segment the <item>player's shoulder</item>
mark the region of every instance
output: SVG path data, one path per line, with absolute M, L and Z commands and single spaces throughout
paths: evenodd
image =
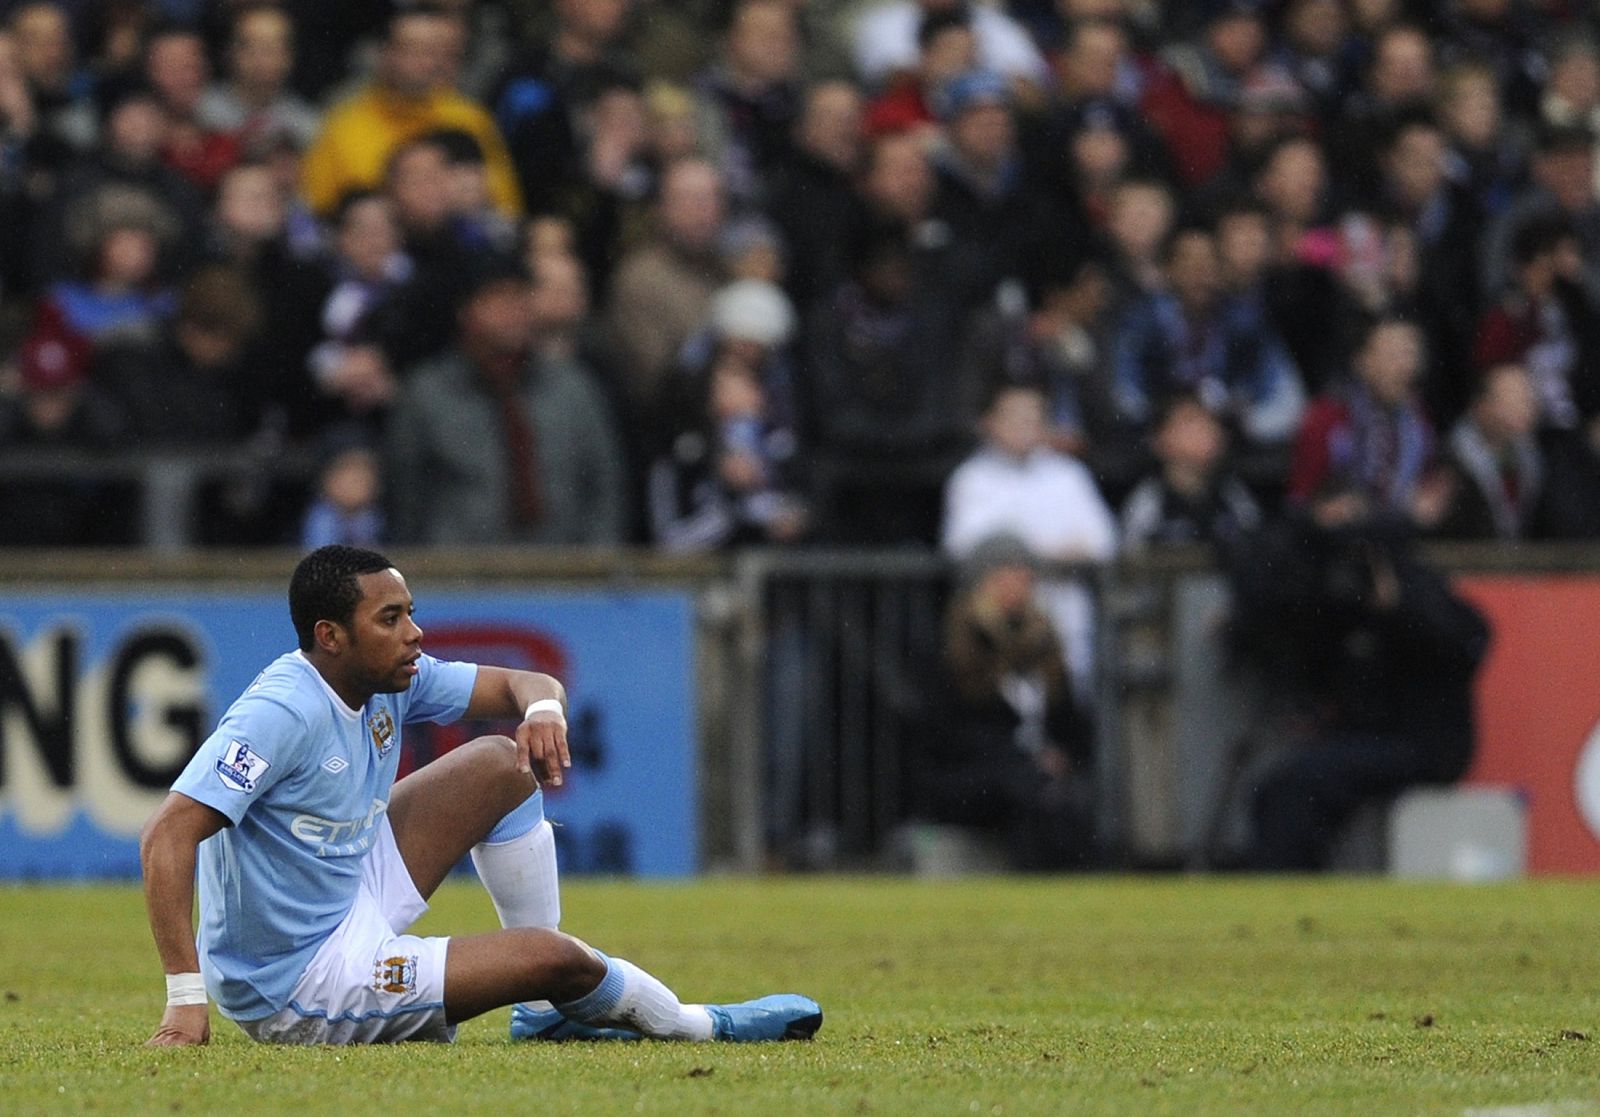
M 291 652 L 281 656 L 263 669 L 235 701 L 228 711 L 229 719 L 258 722 L 281 731 L 311 727 L 325 703 L 313 678 L 315 670 L 299 653 Z

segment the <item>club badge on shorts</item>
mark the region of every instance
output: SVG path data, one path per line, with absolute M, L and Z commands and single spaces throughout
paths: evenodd
M 406 994 L 414 991 L 416 986 L 418 957 L 414 955 L 389 957 L 374 964 L 373 985 L 377 991 L 395 994 Z
M 383 759 L 393 747 L 396 739 L 395 724 L 387 708 L 380 705 L 369 718 L 368 725 L 379 759 Z

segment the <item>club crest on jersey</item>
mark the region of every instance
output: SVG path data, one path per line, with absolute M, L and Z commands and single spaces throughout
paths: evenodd
M 373 974 L 373 985 L 377 991 L 394 994 L 403 994 L 415 991 L 417 977 L 417 955 L 389 957 L 375 963 Z
M 261 776 L 270 766 L 269 762 L 254 752 L 245 742 L 230 740 L 223 757 L 216 762 L 215 768 L 221 782 L 232 790 L 248 794 L 253 792 Z
M 369 730 L 379 758 L 384 758 L 393 747 L 396 740 L 395 723 L 386 707 L 379 707 L 368 719 Z

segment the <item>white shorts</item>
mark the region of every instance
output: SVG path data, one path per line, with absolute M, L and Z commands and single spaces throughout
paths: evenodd
M 377 839 L 364 860 L 360 885 L 350 911 L 322 944 L 292 992 L 288 1006 L 271 1016 L 238 1024 L 253 1040 L 271 1043 L 345 1045 L 419 1040 L 453 1042 L 456 1028 L 446 1023 L 443 990 L 448 937 L 420 937 L 401 933 L 429 908 L 416 888 L 398 850 L 387 816 L 379 821 Z

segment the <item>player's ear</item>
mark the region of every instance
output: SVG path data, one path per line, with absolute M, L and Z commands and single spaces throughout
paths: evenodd
M 348 637 L 343 626 L 331 620 L 318 620 L 314 627 L 314 635 L 316 646 L 321 651 L 332 654 L 337 654 L 347 645 Z

